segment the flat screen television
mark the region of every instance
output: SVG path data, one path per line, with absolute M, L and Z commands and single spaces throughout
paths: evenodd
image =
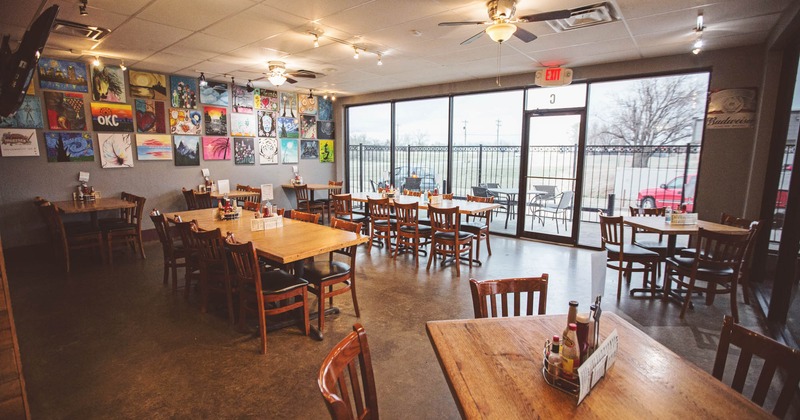
M 33 23 L 25 33 L 19 46 L 16 51 L 12 53 L 9 44 L 9 35 L 4 36 L 0 50 L 0 116 L 6 117 L 13 114 L 23 102 L 25 94 L 31 81 L 40 56 L 49 36 L 50 32 L 59 10 L 59 6 L 53 5 L 42 13 Z

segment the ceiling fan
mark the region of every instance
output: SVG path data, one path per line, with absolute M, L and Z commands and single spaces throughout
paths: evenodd
M 298 83 L 294 78 L 315 78 L 319 75 L 322 76 L 323 74 L 307 70 L 288 71 L 286 68 L 286 63 L 282 61 L 268 61 L 268 72 L 265 74 L 268 80 L 275 86 L 281 86 L 284 82 L 288 82 L 291 84 Z
M 516 8 L 517 0 L 489 0 L 486 4 L 490 21 L 472 21 L 450 22 L 442 22 L 437 25 L 442 26 L 479 25 L 489 25 L 485 30 L 478 33 L 462 42 L 461 45 L 469 44 L 479 38 L 484 32 L 488 34 L 493 41 L 500 43 L 506 42 L 512 35 L 527 43 L 537 39 L 536 35 L 514 24 L 520 23 L 544 21 L 556 19 L 565 19 L 571 16 L 571 10 L 559 10 L 528 15 L 514 18 Z

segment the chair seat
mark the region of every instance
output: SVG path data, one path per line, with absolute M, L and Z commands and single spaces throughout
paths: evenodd
M 421 234 L 423 234 L 430 233 L 432 229 L 431 228 L 430 226 L 417 226 L 417 231 Z M 404 232 L 414 232 L 414 228 L 407 226 L 402 226 L 401 225 L 400 230 Z
M 418 224 L 430 226 L 431 222 L 429 218 L 425 217 L 419 217 L 418 220 Z
M 637 258 L 646 259 L 650 258 L 655 259 L 659 259 L 660 255 L 656 252 L 648 250 L 638 246 L 630 244 L 625 244 L 623 250 L 624 256 L 631 258 Z M 606 244 L 606 248 L 608 252 L 609 258 L 614 259 L 618 257 L 619 253 L 619 246 L 616 245 Z
M 100 227 L 102 230 L 107 232 L 110 231 L 133 230 L 137 230 L 138 226 L 136 224 L 124 222 L 117 223 L 110 223 Z
M 75 224 L 73 225 L 65 225 L 65 230 L 67 235 L 70 236 L 93 235 L 101 232 L 90 224 Z
M 487 224 L 483 222 L 473 221 L 471 222 L 465 222 L 461 223 L 461 229 L 466 231 L 469 232 L 479 232 L 480 230 L 484 230 L 488 228 Z
M 666 241 L 634 241 L 633 244 L 642 248 L 648 249 L 661 253 L 666 252 L 668 246 Z
M 383 220 L 378 220 L 374 221 L 374 224 L 378 226 L 381 226 L 394 225 L 397 223 L 396 219 L 392 218 L 391 217 L 389 221 Z
M 448 240 L 452 241 L 455 240 L 455 232 L 438 232 L 433 235 L 439 239 Z M 458 234 L 458 240 L 465 240 L 473 238 L 475 235 L 471 233 L 459 231 Z
M 345 275 L 350 272 L 351 268 L 348 264 L 338 261 L 316 261 L 312 264 L 307 264 L 305 267 L 303 277 L 310 283 L 316 284 Z
M 728 276 L 732 276 L 735 271 L 731 268 L 720 269 L 704 267 L 701 264 L 698 268 L 698 277 L 709 276 L 721 277 Z M 677 256 L 670 257 L 666 260 L 668 264 L 672 264 L 686 270 L 691 270 L 695 260 L 694 258 L 689 258 Z
M 287 272 L 282 270 L 265 271 L 261 273 L 262 289 L 262 294 L 281 294 L 297 288 L 307 286 L 308 282 L 302 279 L 298 279 Z M 248 283 L 244 285 L 244 289 L 255 294 L 255 285 L 252 283 Z

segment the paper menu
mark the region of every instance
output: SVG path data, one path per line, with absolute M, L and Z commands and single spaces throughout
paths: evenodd
M 578 405 L 587 396 L 598 381 L 604 376 L 606 372 L 614 363 L 618 346 L 619 337 L 615 328 L 611 333 L 602 343 L 588 359 L 584 361 L 578 369 L 578 374 L 580 382 L 578 401 Z
M 273 192 L 273 184 L 261 184 L 260 189 L 261 187 L 261 201 L 270 201 L 274 199 Z
M 218 193 L 221 194 L 226 194 L 230 193 L 230 185 L 229 180 L 219 180 L 218 183 Z
M 591 255 L 591 268 L 592 298 L 599 296 L 603 296 L 605 288 L 607 255 L 606 251 L 599 252 L 593 252 Z

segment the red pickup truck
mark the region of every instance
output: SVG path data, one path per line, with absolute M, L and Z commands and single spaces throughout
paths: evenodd
M 688 180 L 684 194 L 683 201 L 681 201 L 681 193 L 684 186 L 684 177 L 680 176 L 676 177 L 657 188 L 649 188 L 639 191 L 637 200 L 642 208 L 651 208 L 671 206 L 674 209 L 678 209 L 683 202 L 686 206 L 686 211 L 693 212 L 693 204 L 696 181 L 696 175 L 692 174 L 688 176 Z

